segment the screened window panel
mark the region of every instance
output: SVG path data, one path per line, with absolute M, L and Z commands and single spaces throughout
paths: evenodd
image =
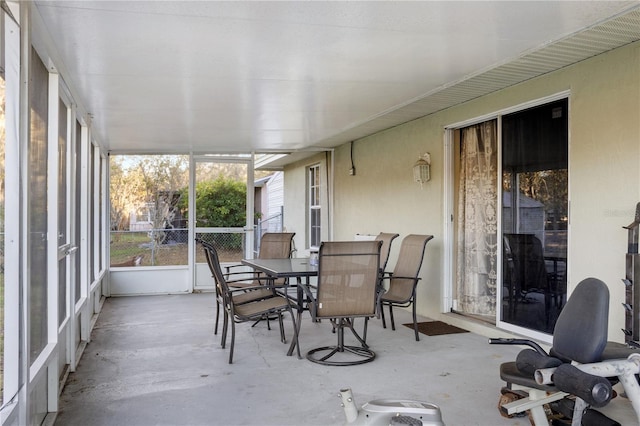
M 89 251 L 89 262 L 90 266 L 89 273 L 90 283 L 94 282 L 96 278 L 95 261 L 95 235 L 96 230 L 95 211 L 95 198 L 91 195 L 95 193 L 95 149 L 91 143 L 89 146 L 89 174 L 90 172 L 89 181 L 89 189 L 90 187 L 88 203 L 89 209 L 88 211 L 89 215 L 89 232 L 87 236 Z
M 83 252 L 80 248 L 81 222 L 79 213 L 81 209 L 81 195 L 82 191 L 81 182 L 82 158 L 83 154 L 81 138 L 81 133 L 82 127 L 80 123 L 76 121 L 76 126 L 75 153 L 75 202 L 75 209 L 74 213 L 76 217 L 74 228 L 74 245 L 79 248 L 75 253 L 75 271 L 74 288 L 75 292 L 74 299 L 74 303 L 77 303 L 81 297 L 81 286 L 83 281 L 82 279 L 81 268 L 83 256 Z
M 68 110 L 64 102 L 60 99 L 59 103 L 58 138 L 58 247 L 63 246 L 68 242 L 67 215 L 67 141 L 68 127 L 67 123 L 68 115 Z M 64 321 L 67 315 L 67 299 L 66 258 L 60 260 L 59 265 L 58 296 L 58 316 L 59 326 Z
M 30 135 L 29 139 L 27 188 L 28 200 L 28 213 L 29 281 L 29 293 L 28 310 L 30 321 L 29 337 L 30 345 L 30 360 L 32 364 L 48 342 L 47 325 L 48 313 L 47 264 L 47 234 L 48 230 L 47 217 L 48 136 L 48 71 L 34 50 L 32 50 L 30 88 L 29 92 L 30 104 Z

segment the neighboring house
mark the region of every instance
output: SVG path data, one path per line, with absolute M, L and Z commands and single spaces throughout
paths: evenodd
M 254 182 L 254 210 L 256 214 L 254 221 L 256 232 L 254 240 L 254 252 L 258 254 L 260 239 L 265 232 L 283 232 L 284 190 L 284 173 L 280 170 L 270 175 L 263 178 L 259 179 Z
M 284 185 L 283 181 L 284 173 L 279 171 L 255 181 L 254 184 L 255 195 L 254 202 L 254 211 L 256 212 L 255 225 L 263 232 L 282 232 L 282 212 L 284 204 Z
M 131 211 L 129 217 L 129 231 L 147 231 L 153 229 L 153 222 L 149 220 L 138 220 L 138 217 L 135 211 Z

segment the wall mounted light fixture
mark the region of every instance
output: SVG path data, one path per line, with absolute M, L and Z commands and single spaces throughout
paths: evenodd
M 431 161 L 429 152 L 419 156 L 419 158 L 413 166 L 413 174 L 415 182 L 419 182 L 422 188 L 424 183 L 430 180 L 430 165 Z

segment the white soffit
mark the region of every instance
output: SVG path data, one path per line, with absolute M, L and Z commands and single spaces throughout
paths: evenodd
M 583 31 L 559 41 L 528 53 L 506 63 L 440 88 L 421 98 L 413 101 L 404 106 L 374 118 L 323 141 L 322 145 L 331 146 L 362 137 L 471 100 L 559 69 L 636 41 L 640 40 L 640 10 L 636 9 L 629 13 Z
M 37 0 L 32 12 L 37 15 L 34 39 L 39 52 L 57 68 L 83 110 L 95 117 L 93 134 L 108 151 L 124 153 L 245 152 L 272 153 L 311 151 L 337 146 L 527 80 L 561 68 L 640 39 L 640 1 L 418 1 L 412 2 L 370 1 L 101 1 Z M 275 155 L 274 165 L 288 161 Z

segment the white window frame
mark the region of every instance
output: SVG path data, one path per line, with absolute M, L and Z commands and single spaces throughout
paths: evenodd
M 311 165 L 307 169 L 307 221 L 308 225 L 307 229 L 308 237 L 308 244 L 310 249 L 314 250 L 319 249 L 320 241 L 317 241 L 315 245 L 312 239 L 314 233 L 314 228 L 319 228 L 319 240 L 322 240 L 322 201 L 320 196 L 321 192 L 321 182 L 320 175 L 321 163 Z M 318 203 L 314 204 L 313 194 L 315 194 Z M 316 217 L 318 221 L 315 225 L 313 218 Z M 317 215 L 312 214 L 315 210 L 319 211 Z
M 5 309 L 4 328 L 4 355 L 2 361 L 4 365 L 4 383 L 0 383 L 3 388 L 3 401 L 0 401 L 0 420 L 4 421 L 17 416 L 18 396 L 20 385 L 20 333 L 21 327 L 20 314 L 21 310 L 20 289 L 23 284 L 20 274 L 20 232 L 21 228 L 20 201 L 20 151 L 19 128 L 20 104 L 20 30 L 18 24 L 2 12 L 5 25 L 3 37 L 5 60 L 5 116 L 6 120 L 5 147 L 5 222 L 14 226 L 5 226 L 5 283 L 15 283 L 16 285 L 6 286 L 4 292 Z

